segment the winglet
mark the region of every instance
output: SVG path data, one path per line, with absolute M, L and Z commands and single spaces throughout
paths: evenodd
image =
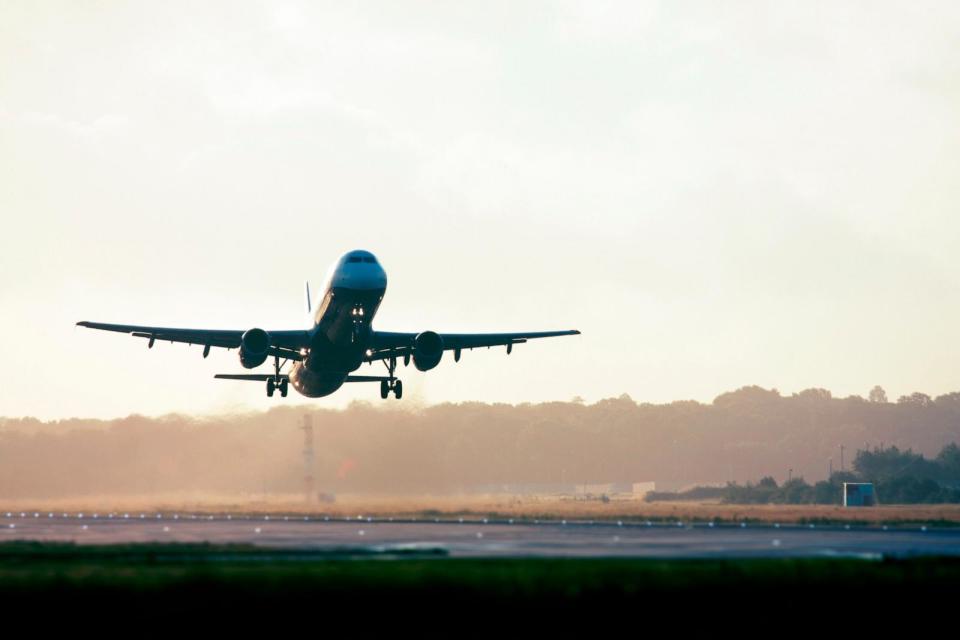
M 312 312 L 312 308 L 310 290 L 309 281 L 305 281 L 306 298 L 307 310 L 308 314 Z

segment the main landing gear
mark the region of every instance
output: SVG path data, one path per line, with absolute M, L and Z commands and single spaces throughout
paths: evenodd
M 275 356 L 275 373 L 273 378 L 268 378 L 266 382 L 266 392 L 268 397 L 273 397 L 275 390 L 279 390 L 282 397 L 287 397 L 288 391 L 288 378 L 280 373 L 282 367 L 287 361 L 282 364 L 280 362 L 279 356 Z
M 403 391 L 402 381 L 396 378 L 394 375 L 397 363 L 395 357 L 392 357 L 388 360 L 383 361 L 388 370 L 389 380 L 382 380 L 380 384 L 380 394 L 382 399 L 386 399 L 392 390 L 396 399 L 401 399 Z
M 288 382 L 287 378 L 282 378 L 278 383 L 272 378 L 268 378 L 266 385 L 267 397 L 273 397 L 275 390 L 279 390 L 281 397 L 287 397 L 288 391 Z
M 382 380 L 380 386 L 380 394 L 382 399 L 386 399 L 392 390 L 397 400 L 401 399 L 403 389 L 401 380 L 396 379 L 392 381 Z

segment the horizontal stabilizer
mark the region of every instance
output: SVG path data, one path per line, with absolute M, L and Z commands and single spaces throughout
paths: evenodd
M 213 377 L 219 379 L 254 381 L 264 382 L 275 378 L 273 374 L 217 374 Z M 389 381 L 393 378 L 386 376 L 358 376 L 350 375 L 346 377 L 345 382 L 374 382 Z M 279 379 L 284 380 L 289 379 L 287 374 L 281 374 Z

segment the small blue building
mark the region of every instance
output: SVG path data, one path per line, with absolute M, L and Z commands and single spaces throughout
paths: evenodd
M 860 483 L 844 482 L 843 503 L 845 507 L 855 507 L 874 506 L 876 502 L 873 483 Z

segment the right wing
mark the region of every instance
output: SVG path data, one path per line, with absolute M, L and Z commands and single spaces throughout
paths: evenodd
M 125 333 L 135 337 L 148 338 L 151 348 L 155 340 L 201 345 L 205 347 L 238 348 L 244 331 L 240 330 L 215 330 L 159 327 L 113 324 L 83 321 L 76 324 L 79 326 L 94 329 Z M 286 331 L 268 331 L 271 343 L 269 355 L 295 360 L 303 360 L 299 350 L 309 347 L 309 334 L 302 330 Z

